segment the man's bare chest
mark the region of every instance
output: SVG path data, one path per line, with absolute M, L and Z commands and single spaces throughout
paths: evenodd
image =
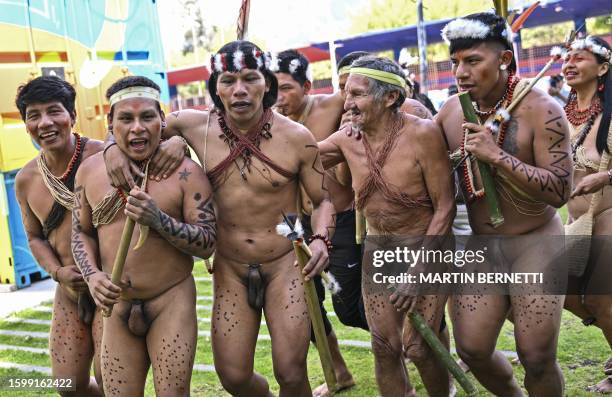
M 55 201 L 48 189 L 39 176 L 32 178 L 28 191 L 27 198 L 28 204 L 34 214 L 40 223 L 44 224 L 49 215 Z
M 232 184 L 247 185 L 258 190 L 275 189 L 285 185 L 295 178 L 299 171 L 300 163 L 299 159 L 300 155 L 299 150 L 309 150 L 305 147 L 299 148 L 279 133 L 268 139 L 262 138 L 257 145 L 253 145 L 253 149 L 248 147 L 242 148 L 237 144 L 230 144 L 223 135 L 218 134 L 210 137 L 206 150 L 199 154 L 200 159 L 203 160 L 205 172 L 210 176 L 211 172 L 222 171 L 221 180 L 226 184 Z M 317 150 L 316 146 L 310 150 Z
M 359 144 L 354 146 L 347 154 L 347 161 L 353 177 L 353 188 L 356 189 L 372 178 L 376 175 L 382 177 L 383 182 L 394 186 L 401 189 L 405 188 L 410 189 L 415 183 L 415 181 L 422 179 L 422 170 L 417 160 L 416 154 L 412 148 L 404 145 L 396 144 L 387 156 L 381 156 L 380 147 L 373 147 L 371 159 L 369 160 L 364 146 L 360 141 Z

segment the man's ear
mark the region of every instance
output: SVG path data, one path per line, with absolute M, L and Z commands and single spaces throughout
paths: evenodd
M 312 85 L 311 81 L 307 80 L 306 80 L 303 86 L 304 92 L 307 96 L 308 95 L 312 87 Z
M 396 91 L 391 91 L 393 92 L 389 92 L 385 101 L 385 106 L 386 108 L 390 108 L 398 99 L 399 97 L 399 93 Z
M 160 116 L 162 124 L 162 128 L 165 128 L 167 124 L 166 123 L 166 119 L 165 114 L 163 110 L 160 110 Z
M 501 63 L 506 65 L 506 71 L 509 68 L 512 62 L 513 55 L 512 51 L 508 50 L 504 50 L 501 54 Z
M 77 115 L 76 108 L 71 115 L 71 125 L 73 128 L 76 123 L 76 119 Z

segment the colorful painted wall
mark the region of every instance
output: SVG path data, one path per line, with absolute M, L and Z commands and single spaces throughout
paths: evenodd
M 144 75 L 154 80 L 162 89 L 162 99 L 165 104 L 169 103 L 167 78 L 159 27 L 156 0 L 1 0 L 0 5 L 0 63 L 0 85 L 2 92 L 0 99 L 0 172 L 4 173 L 0 196 L 0 277 L 3 283 L 8 279 L 7 274 L 13 271 L 9 266 L 9 260 L 15 259 L 6 247 L 10 245 L 13 251 L 23 246 L 23 242 L 15 242 L 16 236 L 22 232 L 10 229 L 19 226 L 14 221 L 20 214 L 9 210 L 9 203 L 13 202 L 12 190 L 4 186 L 14 173 L 37 154 L 37 150 L 27 134 L 17 109 L 14 104 L 14 99 L 19 86 L 40 75 L 54 74 L 64 78 L 75 86 L 77 93 L 77 123 L 75 130 L 86 136 L 103 139 L 106 133 L 105 115 L 109 107 L 104 95 L 107 88 L 120 77 L 127 75 Z M 13 263 L 12 267 L 18 268 L 19 264 Z

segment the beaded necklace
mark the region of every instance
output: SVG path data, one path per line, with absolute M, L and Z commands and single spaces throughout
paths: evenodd
M 79 134 L 75 132 L 73 132 L 75 139 L 75 149 L 72 156 L 70 161 L 65 171 L 58 179 L 64 183 L 72 171 L 77 160 L 81 152 L 82 147 L 81 142 L 81 138 Z M 44 156 L 41 152 L 41 156 L 46 166 L 46 160 L 44 160 Z
M 584 109 L 579 109 L 577 103 L 577 95 L 573 89 L 568 102 L 564 108 L 568 120 L 575 127 L 582 125 L 591 119 L 593 120 L 602 110 L 601 101 L 598 95 L 594 96 L 588 108 Z
M 59 177 L 52 174 L 48 167 L 44 158 L 44 153 L 41 152 L 37 160 L 37 164 L 40 172 L 43 178 L 44 183 L 49 190 L 55 201 L 56 201 L 65 207 L 71 210 L 74 204 L 74 193 L 66 185 L 66 181 L 70 176 L 76 163 L 81 155 L 82 147 L 82 139 L 78 133 L 72 133 L 75 137 L 75 149 L 72 157 L 64 173 Z
M 467 158 L 463 166 L 463 179 L 468 195 L 468 201 L 471 202 L 479 199 L 485 196 L 484 188 L 476 190 L 471 158 Z M 482 114 L 487 116 L 484 120 L 492 115 L 499 110 L 504 103 L 508 104 L 512 102 L 513 97 L 516 86 L 519 82 L 520 78 L 516 77 L 511 73 L 508 78 L 508 81 L 506 89 L 502 98 L 492 109 L 487 112 L 476 112 L 479 116 Z M 496 141 L 497 146 L 501 148 L 504 142 L 508 122 L 501 122 L 498 135 Z M 464 130 L 464 134 L 460 149 L 461 151 L 462 157 L 464 157 L 466 153 L 465 146 L 468 132 Z

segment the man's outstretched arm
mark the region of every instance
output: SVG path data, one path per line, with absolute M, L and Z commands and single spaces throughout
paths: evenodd
M 314 138 L 311 134 L 304 134 L 304 138 L 301 143 L 303 146 L 299 177 L 304 188 L 313 205 L 313 210 L 311 220 L 313 235 L 319 235 L 331 240 L 335 229 L 335 209 L 329 197 L 325 179 L 325 173 L 320 158 L 319 150 L 316 142 Z M 310 244 L 313 256 L 304 269 L 307 280 L 322 272 L 328 264 L 328 250 L 324 241 L 320 239 L 314 239 Z
M 322 163 L 322 167 L 327 170 L 334 166 L 346 161 L 339 144 L 339 140 L 345 135 L 345 128 L 351 129 L 349 125 L 344 127 L 341 127 L 341 129 L 322 141 L 318 142 L 318 149 L 320 156 L 320 162 Z

